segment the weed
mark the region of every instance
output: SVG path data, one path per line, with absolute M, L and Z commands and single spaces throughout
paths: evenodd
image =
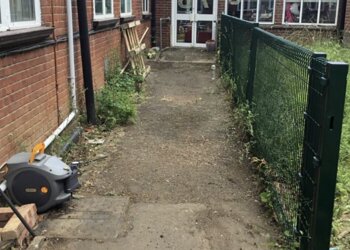
M 117 54 L 116 55 L 113 51 L 108 59 L 108 70 L 106 70 L 106 82 L 105 87 L 98 92 L 96 96 L 97 104 L 97 115 L 104 129 L 110 130 L 119 125 L 124 125 L 131 121 L 132 122 L 136 115 L 136 107 L 135 92 L 140 92 L 143 80 L 143 77 L 126 72 L 121 75 L 121 69 Z
M 136 108 L 135 103 L 133 99 L 133 95 L 131 93 L 123 91 L 119 91 L 112 86 L 107 86 L 101 90 L 97 95 L 97 104 L 98 102 L 97 110 L 97 114 L 99 119 L 104 127 L 109 130 L 112 129 L 117 125 L 122 125 L 127 124 L 127 122 L 134 118 L 136 114 Z

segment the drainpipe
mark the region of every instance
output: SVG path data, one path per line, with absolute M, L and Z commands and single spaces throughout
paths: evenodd
M 169 21 L 172 19 L 169 17 L 165 17 L 167 18 L 160 18 L 160 50 L 162 50 L 162 38 L 163 40 L 162 33 L 163 28 L 162 25 L 163 21 Z
M 68 39 L 69 63 L 69 77 L 68 77 L 70 85 L 71 91 L 71 102 L 73 110 L 68 116 L 50 136 L 44 141 L 45 147 L 46 149 L 54 140 L 70 123 L 74 118 L 75 117 L 77 112 L 76 89 L 75 63 L 74 60 L 74 42 L 73 29 L 72 6 L 72 1 L 70 0 L 66 0 L 67 14 Z
M 92 73 L 90 51 L 89 38 L 87 17 L 86 4 L 86 0 L 77 0 L 78 16 L 79 21 L 80 47 L 82 62 L 83 73 L 85 94 L 85 100 L 87 116 L 87 122 L 94 125 L 97 124 L 97 120 L 95 108 L 94 93 L 93 86 Z

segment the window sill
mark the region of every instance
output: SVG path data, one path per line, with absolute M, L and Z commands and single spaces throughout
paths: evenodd
M 96 30 L 100 30 L 108 28 L 115 28 L 119 23 L 119 19 L 113 18 L 109 19 L 105 19 L 97 20 L 93 20 L 93 29 Z
M 0 32 L 0 46 L 1 50 L 17 47 L 19 46 L 31 44 L 45 40 L 45 39 L 51 35 L 54 29 L 55 28 L 49 27 L 36 27 L 34 28 L 30 28 L 8 31 Z
M 142 16 L 142 20 L 148 20 L 152 19 L 152 13 L 143 13 Z
M 123 16 L 125 17 L 121 16 L 120 21 L 121 24 L 126 23 L 132 21 L 136 20 L 135 19 L 135 16 Z

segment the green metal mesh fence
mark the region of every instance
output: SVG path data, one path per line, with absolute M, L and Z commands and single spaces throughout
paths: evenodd
M 252 99 L 252 111 L 255 117 L 254 122 L 255 153 L 266 160 L 267 164 L 264 170 L 268 187 L 273 195 L 271 201 L 275 209 L 277 218 L 288 230 L 291 236 L 297 226 L 297 219 L 299 207 L 299 185 L 300 179 L 299 174 L 301 166 L 304 134 L 304 113 L 306 109 L 307 101 L 309 77 L 308 67 L 313 56 L 313 52 L 257 28 L 254 32 L 256 47 L 254 85 Z
M 221 48 L 223 48 L 221 51 L 220 57 L 222 65 L 222 70 L 232 78 L 236 83 L 236 88 L 237 88 L 234 92 L 234 97 L 241 101 L 246 99 L 246 92 L 248 77 L 249 66 L 250 50 L 252 35 L 253 30 L 258 24 L 245 21 L 231 16 L 223 15 L 221 20 L 222 24 L 221 39 Z
M 338 158 L 348 65 L 340 62 L 330 62 L 325 59 L 326 54 L 313 52 L 256 27 L 256 24 L 243 21 L 233 17 L 222 15 L 220 56 L 223 73 L 227 75 L 234 84 L 233 94 L 239 103 L 249 103 L 251 111 L 254 117 L 253 126 L 254 140 L 253 153 L 265 161 L 260 169 L 266 183 L 267 190 L 264 194 L 264 200 L 273 208 L 276 219 L 283 227 L 290 244 L 287 248 L 314 249 L 320 250 L 329 249 Z

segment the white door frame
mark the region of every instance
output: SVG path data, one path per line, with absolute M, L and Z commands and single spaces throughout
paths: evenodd
M 197 30 L 197 22 L 202 21 L 212 21 L 212 39 L 216 41 L 216 28 L 217 20 L 218 4 L 218 0 L 213 0 L 213 14 L 197 14 L 197 0 L 192 0 L 192 13 L 188 14 L 177 14 L 177 0 L 172 0 L 172 9 L 171 40 L 171 46 L 182 47 L 205 47 L 206 45 L 202 43 L 196 43 L 197 37 L 196 38 Z M 177 42 L 177 20 L 189 20 L 192 24 L 192 43 L 181 43 Z

